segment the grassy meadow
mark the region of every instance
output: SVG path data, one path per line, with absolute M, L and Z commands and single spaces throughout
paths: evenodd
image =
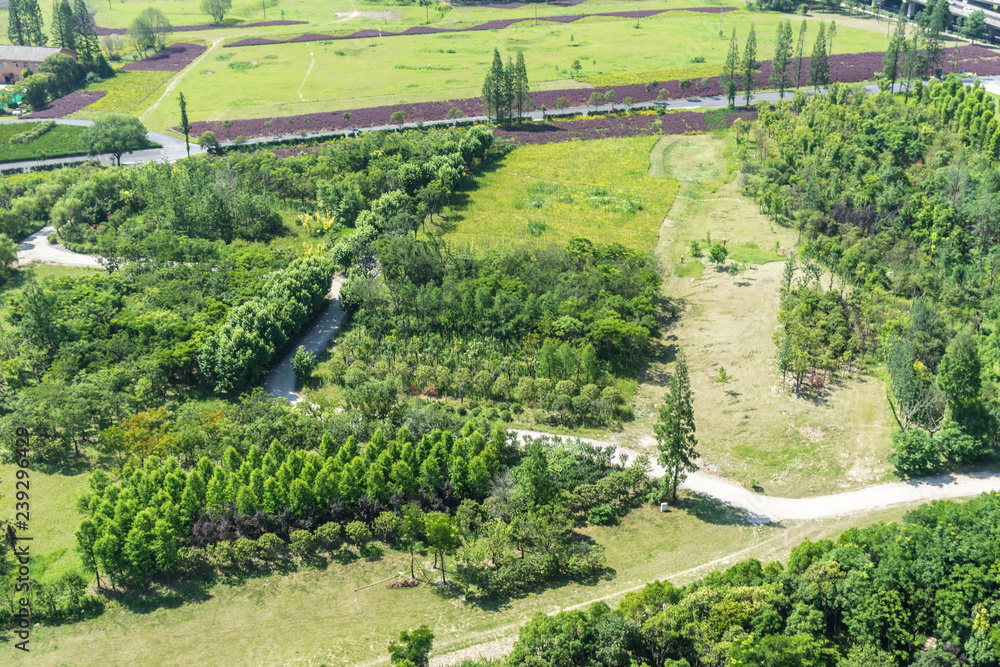
M 669 209 L 677 190 L 676 180 L 655 178 L 648 173 L 649 151 L 657 139 L 649 136 L 524 146 L 516 149 L 503 159 L 498 167 L 479 178 L 471 190 L 461 193 L 440 226 L 448 243 L 478 247 L 495 244 L 562 244 L 574 236 L 582 236 L 601 243 L 620 243 L 636 249 L 652 249 L 656 242 L 660 222 Z

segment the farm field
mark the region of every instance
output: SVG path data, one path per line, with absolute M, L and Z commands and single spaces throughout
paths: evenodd
M 79 140 L 84 128 L 72 126 L 56 126 L 41 136 L 27 143 L 12 143 L 10 140 L 17 135 L 28 131 L 36 125 L 35 123 L 9 123 L 0 123 L 0 163 L 21 160 L 30 160 L 38 158 L 41 152 L 47 157 L 54 157 L 86 153 L 86 149 L 80 144 Z
M 691 369 L 700 452 L 706 468 L 747 485 L 756 479 L 768 494 L 802 497 L 885 481 L 890 467 L 886 461 L 892 420 L 881 378 L 848 374 L 832 386 L 822 400 L 795 398 L 793 393 L 782 389 L 772 334 L 777 326 L 778 284 L 784 266 L 775 250 L 790 252 L 795 246 L 796 232 L 770 223 L 738 190 L 723 160 L 724 134 L 662 137 L 652 151 L 651 172 L 680 182 L 679 194 L 661 227 L 656 253 L 668 271 L 662 290 L 683 304 L 679 320 L 667 328 L 662 342 L 667 348 L 677 346 L 686 351 Z M 651 362 L 638 389 L 637 421 L 626 428 L 625 438 L 651 451 L 656 447 L 649 435 L 663 391 L 670 355 L 664 353 L 662 361 Z M 732 257 L 754 265 L 743 277 L 735 278 L 689 256 L 691 240 L 704 241 L 707 233 L 715 240 L 726 239 Z M 725 384 L 716 382 L 720 365 L 733 379 Z
M 185 664 L 196 658 L 206 664 L 221 662 L 315 664 L 387 664 L 386 644 L 402 629 L 433 619 L 436 636 L 433 656 L 465 650 L 471 654 L 508 649 L 520 625 L 537 612 L 585 606 L 595 599 L 616 600 L 623 592 L 664 577 L 681 584 L 745 558 L 783 559 L 800 540 L 835 537 L 847 527 L 898 518 L 904 511 L 901 507 L 854 519 L 808 522 L 778 527 L 747 527 L 737 517 L 695 496 L 683 502 L 680 509 L 665 515 L 650 506 L 635 510 L 616 527 L 588 527 L 581 532 L 606 547 L 609 575 L 589 584 L 567 584 L 522 597 L 480 606 L 461 602 L 461 597 L 443 596 L 426 584 L 414 589 L 388 589 L 383 585 L 367 586 L 409 568 L 408 554 L 388 550 L 379 561 L 360 559 L 347 566 L 336 564 L 284 574 L 271 573 L 203 587 L 192 585 L 165 599 L 134 600 L 126 604 L 112 603 L 100 618 L 78 623 L 34 627 L 30 660 L 14 655 L 11 664 L 51 665 L 68 664 L 135 664 L 154 660 L 161 664 Z M 84 474 L 62 480 L 54 475 L 51 500 L 63 506 L 51 515 L 76 527 L 72 499 L 84 489 Z M 43 527 L 44 552 L 72 554 L 72 530 Z M 280 629 L 281 639 L 267 639 L 265 628 Z M 217 641 L 199 643 L 189 638 L 212 635 Z M 496 640 L 495 646 L 481 647 L 482 643 Z
M 478 180 L 474 189 L 461 193 L 441 225 L 445 240 L 459 246 L 467 245 L 479 248 L 495 244 L 520 244 L 526 241 L 542 244 L 563 244 L 572 236 L 582 236 L 601 243 L 620 243 L 636 249 L 651 248 L 655 242 L 659 224 L 672 202 L 677 186 L 676 181 L 655 179 L 648 174 L 648 153 L 657 140 L 654 136 L 520 147 L 502 161 L 499 167 Z
M 572 78 L 571 65 L 579 59 L 581 77 L 647 71 L 690 66 L 692 57 L 702 57 L 709 66 L 723 63 L 733 27 L 742 39 L 754 22 L 761 60 L 771 58 L 776 25 L 792 17 L 784 15 L 740 12 L 723 14 L 724 37 L 718 37 L 718 16 L 709 14 L 662 15 L 641 20 L 638 29 L 632 19 L 553 25 L 516 24 L 504 30 L 325 42 L 316 42 L 225 48 L 218 42 L 226 31 L 217 31 L 208 55 L 199 64 L 182 72 L 176 90 L 184 92 L 192 120 L 223 120 L 241 118 L 260 118 L 364 107 L 452 99 L 478 96 L 495 46 L 506 57 L 524 49 L 530 81 L 534 91 L 585 86 Z M 888 43 L 883 34 L 846 26 L 838 30 L 835 53 L 879 51 Z M 174 105 L 166 104 L 142 117 L 154 129 L 170 128 L 177 123 Z M 808 32 L 810 45 L 817 30 Z

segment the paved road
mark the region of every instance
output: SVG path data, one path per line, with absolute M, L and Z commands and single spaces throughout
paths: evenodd
M 264 390 L 276 397 L 282 397 L 294 404 L 305 399 L 295 391 L 296 379 L 291 363 L 292 358 L 300 345 L 317 356 L 324 352 L 329 344 L 340 331 L 347 314 L 342 310 L 339 299 L 339 291 L 345 279 L 340 276 L 335 276 L 331 285 L 330 300 L 313 325 L 303 338 L 296 343 L 279 363 L 269 371 L 263 384 Z
M 32 263 L 51 264 L 79 267 L 101 268 L 100 264 L 93 256 L 72 252 L 60 245 L 53 245 L 48 242 L 46 237 L 55 231 L 52 225 L 47 225 L 18 244 L 18 262 L 21 266 Z
M 908 481 L 882 484 L 837 494 L 799 499 L 776 497 L 755 493 L 733 482 L 702 472 L 690 473 L 683 487 L 745 512 L 747 521 L 756 524 L 794 520 L 824 519 L 870 512 L 897 505 L 926 502 L 931 500 L 965 498 L 1000 490 L 1000 473 L 985 471 L 966 475 L 948 474 Z M 638 454 L 635 450 L 613 443 L 582 438 L 581 440 L 603 446 L 614 446 L 619 454 L 625 454 L 633 461 Z M 514 431 L 520 439 L 550 435 L 533 431 Z M 664 469 L 653 461 L 651 476 L 656 479 L 663 476 Z M 648 444 L 654 444 L 651 437 Z

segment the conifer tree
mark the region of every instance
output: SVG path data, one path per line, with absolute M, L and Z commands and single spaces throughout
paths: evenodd
M 901 74 L 900 59 L 906 49 L 905 22 L 901 17 L 897 22 L 896 29 L 892 37 L 888 48 L 883 58 L 883 75 L 890 80 L 890 91 Z M 903 9 L 899 10 L 902 14 Z
M 8 37 L 12 44 L 17 45 L 26 45 L 26 40 L 23 13 L 23 0 L 9 0 L 8 11 Z
M 43 33 L 44 22 L 40 8 L 37 0 L 22 0 L 20 5 L 21 13 L 21 20 L 24 31 L 25 44 L 35 46 L 43 46 L 47 44 L 48 40 L 48 36 Z
M 659 419 L 654 426 L 654 430 L 660 455 L 658 461 L 665 471 L 662 483 L 665 497 L 668 493 L 672 500 L 676 501 L 678 486 L 686 479 L 687 473 L 698 469 L 694 461 L 697 457 L 693 403 L 686 357 L 681 353 L 677 358 L 672 378 L 659 413 Z
M 519 123 L 523 119 L 523 115 L 529 110 L 530 101 L 529 94 L 529 83 L 523 53 L 519 51 L 517 57 L 515 69 L 515 78 L 514 85 L 516 110 Z
M 784 94 L 790 83 L 787 69 L 792 55 L 792 30 L 790 20 L 778 25 L 775 53 L 772 62 L 772 70 L 769 80 L 769 86 L 779 89 L 779 96 L 783 99 Z
M 807 24 L 804 19 L 799 30 L 796 50 L 797 66 L 796 87 L 797 89 L 801 87 L 801 82 L 806 31 L 807 31 Z
M 757 66 L 756 56 L 757 52 L 757 47 L 754 24 L 751 24 L 750 30 L 744 50 L 743 58 L 741 64 L 743 83 L 745 94 L 746 106 L 749 106 L 752 98 L 755 85 L 755 74 Z
M 94 24 L 87 9 L 85 0 L 75 0 L 73 11 L 73 27 L 75 34 L 75 48 L 82 63 L 89 63 L 101 56 L 100 47 Z
M 829 65 L 826 47 L 826 37 L 824 24 L 821 21 L 818 36 L 811 57 L 809 66 L 810 74 L 810 83 L 817 89 L 821 86 L 826 85 L 829 81 Z
M 191 127 L 188 118 L 186 108 L 186 101 L 182 92 L 179 95 L 180 117 L 180 129 L 183 133 L 185 137 L 185 142 L 187 154 L 190 157 L 190 152 L 189 135 Z M 326 438 L 328 434 L 324 433 L 324 438 Z
M 720 82 L 726 94 L 729 106 L 735 106 L 735 100 L 738 89 L 739 50 L 735 27 L 731 39 L 729 49 Z
M 831 22 L 827 35 L 827 50 L 828 56 L 832 56 L 833 52 L 834 40 L 836 35 L 837 29 L 835 20 Z
M 56 47 L 71 49 L 76 49 L 75 40 L 75 19 L 69 0 L 53 0 L 51 30 L 53 41 Z

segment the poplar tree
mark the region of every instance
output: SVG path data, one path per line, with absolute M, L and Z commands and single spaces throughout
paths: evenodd
M 749 107 L 755 85 L 755 75 L 757 64 L 756 57 L 757 51 L 757 47 L 754 24 L 751 24 L 750 31 L 745 45 L 743 57 L 741 65 L 745 96 L 745 105 Z
M 827 38 L 828 44 L 827 52 L 829 56 L 833 56 L 833 50 L 834 40 L 836 35 L 837 29 L 835 21 L 831 21 L 831 24 L 827 34 Z
M 779 95 L 783 99 L 784 93 L 788 87 L 790 82 L 787 69 L 792 55 L 792 30 L 790 20 L 778 25 L 775 53 L 772 62 L 772 70 L 769 80 L 769 86 L 779 89 Z
M 799 31 L 796 51 L 797 65 L 796 88 L 797 89 L 801 87 L 801 82 L 806 31 L 807 31 L 807 23 L 803 19 Z
M 825 25 L 821 22 L 817 39 L 813 49 L 809 65 L 810 77 L 810 82 L 817 90 L 820 86 L 828 84 L 829 79 L 829 66 L 828 57 L 826 49 L 826 36 Z
M 735 100 L 738 88 L 739 51 L 735 28 L 734 28 L 727 57 L 720 82 L 724 90 L 728 100 L 729 106 L 735 106 Z
M 22 0 L 20 4 L 21 21 L 23 28 L 24 44 L 35 46 L 43 46 L 47 44 L 48 40 L 48 36 L 43 33 L 44 21 L 37 0 Z
M 25 45 L 25 38 L 23 20 L 23 5 L 22 0 L 9 0 L 8 11 L 8 37 L 12 44 L 17 45 Z
M 499 51 L 495 48 L 491 67 L 487 74 L 483 84 L 482 97 L 483 105 L 486 109 L 488 119 L 503 122 L 503 109 L 502 98 L 505 76 L 503 63 Z
M 502 80 L 502 84 L 500 88 L 500 104 L 502 105 L 504 116 L 508 122 L 513 118 L 514 100 L 515 92 L 514 88 L 515 72 L 515 65 L 509 57 L 504 68 Z
M 901 17 L 897 24 L 889 45 L 883 59 L 883 73 L 890 81 L 890 93 L 900 74 L 900 59 L 906 48 L 905 23 Z
M 698 469 L 694 461 L 697 458 L 693 401 L 686 358 L 681 352 L 677 358 L 673 374 L 654 428 L 659 453 L 658 462 L 666 470 L 662 480 L 664 495 L 670 494 L 671 500 L 676 501 L 678 487 L 686 478 L 688 473 Z
M 190 152 L 189 135 L 191 127 L 188 118 L 186 108 L 186 101 L 182 92 L 179 95 L 180 117 L 180 130 L 184 133 L 187 155 L 190 156 Z

